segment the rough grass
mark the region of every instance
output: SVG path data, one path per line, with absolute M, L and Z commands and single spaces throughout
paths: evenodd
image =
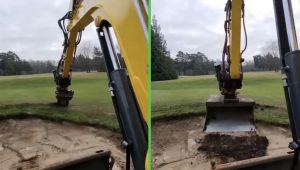
M 76 123 L 96 125 L 105 127 L 114 130 L 118 130 L 118 126 L 115 115 L 111 99 L 107 89 L 107 79 L 105 73 L 74 73 L 72 81 L 71 89 L 75 91 L 74 97 L 68 108 L 59 107 L 54 104 L 56 100 L 55 97 L 55 85 L 51 74 L 47 74 L 23 76 L 14 76 L 0 77 L 0 82 L 1 86 L 0 91 L 1 96 L 0 99 L 0 118 L 20 118 L 35 117 L 58 121 L 68 121 Z
M 191 114 L 205 114 L 205 103 L 210 94 L 219 94 L 216 77 L 212 76 L 197 76 L 195 77 L 181 77 L 177 80 L 154 82 L 152 82 L 152 118 L 157 119 L 168 118 L 181 115 Z M 253 98 L 259 105 L 275 106 L 266 108 L 258 107 L 255 111 L 255 116 L 258 121 L 270 123 L 278 125 L 283 125 L 285 126 L 289 124 L 287 112 L 285 106 L 285 101 L 280 73 L 270 72 L 263 72 L 259 73 L 247 73 L 244 75 L 243 88 L 240 90 L 240 94 Z

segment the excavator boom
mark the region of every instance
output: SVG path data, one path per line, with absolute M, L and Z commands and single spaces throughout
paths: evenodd
M 97 28 L 96 32 L 98 36 L 100 44 L 105 60 L 108 79 L 108 89 L 111 95 L 115 110 L 117 119 L 123 136 L 122 146 L 126 151 L 126 169 L 129 170 L 131 166 L 130 161 L 135 169 L 142 170 L 147 168 L 146 162 L 146 158 L 148 146 L 148 49 L 148 2 L 144 0 L 71 0 L 70 4 L 70 8 L 66 15 L 59 20 L 59 25 L 63 32 L 65 39 L 63 53 L 57 68 L 54 72 L 54 78 L 57 86 L 56 93 L 58 104 L 66 106 L 73 97 L 74 92 L 68 89 L 71 84 L 71 76 L 72 66 L 77 46 L 81 38 L 82 32 L 90 23 L 94 22 Z M 120 49 L 121 56 L 116 52 L 115 39 Z M 66 27 L 65 20 L 70 21 Z

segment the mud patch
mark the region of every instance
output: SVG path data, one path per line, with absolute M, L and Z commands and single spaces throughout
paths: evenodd
M 22 170 L 39 170 L 39 168 L 38 157 L 36 156 L 33 157 L 29 159 L 23 160 L 18 161 L 17 163 L 12 165 L 11 169 Z
M 270 109 L 276 109 L 280 108 L 275 106 L 269 105 L 265 105 L 256 103 L 254 107 L 256 108 L 254 109 L 261 109 L 259 110 Z
M 199 141 L 200 145 L 197 150 L 204 152 L 207 158 L 210 159 L 217 157 L 221 159 L 223 164 L 232 161 L 236 161 L 265 156 L 267 153 L 267 148 L 269 144 L 268 139 L 264 136 L 260 136 L 255 134 L 245 135 L 233 135 L 213 133 L 211 134 L 205 135 L 204 139 Z

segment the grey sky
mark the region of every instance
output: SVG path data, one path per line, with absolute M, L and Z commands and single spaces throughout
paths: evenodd
M 16 52 L 22 59 L 47 60 L 58 60 L 62 52 L 63 35 L 57 24 L 57 20 L 63 16 L 69 10 L 69 0 L 27 0 L 23 1 L 17 0 L 0 0 L 1 3 L 0 8 L 0 52 L 7 52 L 8 50 Z M 83 32 L 83 43 L 88 41 L 92 44 L 98 45 L 97 36 L 94 25 L 93 23 Z
M 167 42 L 168 48 L 171 52 L 171 56 L 174 57 L 179 50 L 186 52 L 195 52 L 199 51 L 205 53 L 210 59 L 220 59 L 224 40 L 224 31 L 223 27 L 225 16 L 224 7 L 227 0 L 152 0 L 152 5 L 153 15 L 155 15 L 161 27 L 163 33 Z M 246 7 L 246 26 L 248 34 L 248 48 L 244 55 L 245 59 L 252 59 L 252 56 L 261 52 L 263 47 L 272 41 L 277 39 L 275 25 L 273 6 L 273 0 L 245 0 Z M 299 0 L 292 0 L 294 7 L 295 19 L 298 36 L 300 33 L 300 4 Z

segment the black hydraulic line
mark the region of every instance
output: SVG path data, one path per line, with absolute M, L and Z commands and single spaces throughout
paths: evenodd
M 291 51 L 290 46 L 289 48 L 288 36 L 286 27 L 286 23 L 284 14 L 283 1 L 281 0 L 273 0 L 276 24 L 278 41 L 278 45 L 279 49 L 281 62 L 282 68 L 286 67 L 284 56 L 289 52 Z M 291 128 L 293 140 L 297 140 L 296 134 L 295 125 L 293 121 L 293 117 L 292 112 L 290 98 L 287 83 L 288 85 L 288 81 L 286 78 L 284 84 L 284 91 L 286 102 L 287 109 L 289 117 Z M 282 72 L 282 75 L 285 75 L 285 70 L 283 68 Z
M 68 43 L 68 35 L 65 25 L 65 21 L 66 19 L 70 19 L 70 17 L 71 11 L 68 11 L 63 17 L 58 20 L 58 24 L 63 33 L 64 38 L 63 47 L 64 45 L 63 53 L 58 63 L 56 71 L 56 74 L 59 74 L 60 70 L 60 65 L 61 67 L 64 57 L 64 55 L 67 49 Z
M 222 54 L 222 75 L 224 76 L 226 75 L 226 71 L 225 58 L 226 55 L 229 56 L 229 53 L 227 45 L 229 36 L 229 25 L 231 18 L 230 19 L 231 15 L 231 11 L 232 5 L 231 0 L 228 0 L 225 7 L 224 11 L 226 12 L 226 18 L 224 24 L 225 38 Z
M 293 170 L 294 170 L 297 165 L 298 165 L 299 159 L 300 146 L 300 142 L 299 138 L 300 134 L 300 114 L 299 116 L 300 110 L 299 100 L 300 94 L 300 83 L 299 85 L 300 79 L 300 51 L 296 50 L 288 53 L 285 56 L 285 62 L 287 66 L 285 69 L 287 77 L 289 81 L 288 87 L 289 91 L 290 98 L 292 111 L 293 115 L 293 121 L 295 125 L 296 131 L 296 136 L 297 140 L 295 140 L 289 144 L 289 148 L 293 150 L 295 155 L 294 158 Z
M 123 124 L 125 135 L 124 133 L 124 138 L 128 145 L 125 149 L 129 149 L 130 153 L 135 169 L 142 170 L 145 168 L 145 159 L 146 157 L 148 144 L 147 143 L 147 133 L 144 127 L 145 122 L 141 118 L 141 114 L 137 105 L 134 95 L 131 90 L 130 83 L 125 69 L 119 69 L 110 73 L 113 85 L 113 90 L 116 100 L 116 104 L 118 108 L 119 112 L 120 120 L 119 124 Z
M 247 31 L 245 23 L 245 5 L 244 0 L 243 0 L 242 7 L 242 21 L 244 33 L 245 39 L 245 44 L 244 48 L 241 53 L 241 57 L 242 55 L 246 50 L 248 45 L 248 40 Z
M 131 154 L 129 149 L 126 149 L 126 170 L 130 170 Z
M 102 37 L 105 35 L 100 35 L 103 33 L 101 29 L 99 28 L 97 28 L 98 37 L 100 42 L 101 47 L 103 55 L 105 56 L 109 56 L 109 53 L 107 45 L 104 38 Z M 112 61 L 104 58 L 105 59 L 105 63 L 106 71 L 109 83 L 108 86 L 111 87 L 112 87 L 111 81 L 112 81 L 110 76 L 109 73 L 113 71 L 113 66 Z M 118 108 L 116 104 L 116 100 L 114 96 L 112 94 L 112 100 L 115 110 L 116 113 L 119 113 L 119 112 Z M 118 125 L 120 126 L 121 133 L 124 134 L 124 129 L 122 124 Z M 122 121 L 121 120 L 119 114 L 116 114 L 118 122 Z M 111 88 L 110 90 L 112 90 Z
M 292 135 L 293 141 L 289 144 L 289 148 L 294 149 L 294 160 L 292 165 L 291 170 L 298 170 L 300 169 L 299 165 L 300 161 L 299 156 L 299 143 L 300 135 L 299 130 L 300 122 L 299 118 L 300 118 L 297 114 L 299 114 L 299 107 L 297 106 L 299 102 L 299 96 L 294 96 L 300 94 L 299 91 L 300 88 L 298 84 L 299 80 L 299 74 L 300 70 L 299 69 L 300 65 L 298 63 L 300 62 L 298 58 L 300 58 L 299 51 L 293 51 L 289 45 L 289 40 L 286 20 L 285 15 L 283 0 L 273 0 L 277 31 L 278 41 L 280 56 L 282 67 L 281 74 L 282 72 L 283 85 L 287 108 Z
M 68 40 L 68 36 L 67 31 L 65 25 L 65 21 L 66 19 L 70 19 L 72 11 L 68 11 L 62 18 L 58 20 L 58 24 L 62 31 L 64 36 L 64 46 L 67 46 Z

